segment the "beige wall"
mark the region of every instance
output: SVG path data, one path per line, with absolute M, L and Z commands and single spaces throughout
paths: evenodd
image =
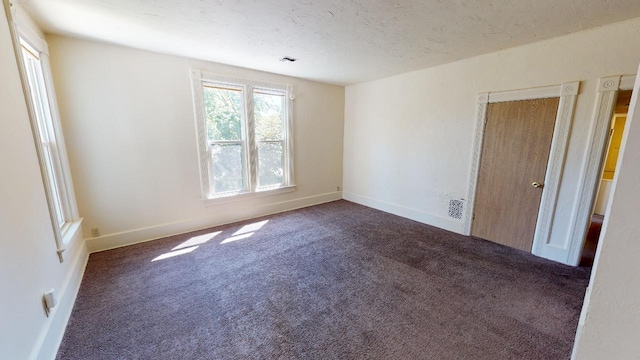
M 2 82 L 0 89 L 0 142 L 2 150 L 0 154 L 0 242 L 0 359 L 52 358 L 60 341 L 76 295 L 87 256 L 85 245 L 81 238 L 73 239 L 65 252 L 65 263 L 59 263 L 55 241 L 26 106 L 4 9 L 0 10 L 0 78 Z M 48 318 L 45 314 L 42 301 L 43 293 L 50 288 L 56 289 L 59 303 Z
M 640 278 L 638 274 L 638 259 L 640 259 L 640 223 L 637 218 L 640 212 L 640 113 L 640 79 L 637 79 L 635 86 L 614 179 L 612 198 L 609 203 L 608 215 L 603 224 L 601 237 L 596 254 L 595 264 L 580 321 L 573 356 L 575 360 L 623 359 L 638 359 L 640 355 L 640 343 L 637 338 L 640 331 Z
M 564 82 L 582 81 L 569 141 L 564 171 L 549 245 L 544 256 L 562 262 L 568 262 L 567 242 L 573 225 L 586 154 L 592 136 L 593 114 L 599 77 L 635 73 L 640 57 L 640 18 L 591 30 L 384 79 L 347 87 L 345 105 L 344 197 L 374 207 L 457 232 L 463 232 L 462 222 L 448 217 L 448 200 L 466 198 L 469 179 L 477 93 L 501 91 L 560 84 Z
M 80 213 L 85 219 L 84 227 L 86 236 L 91 228 L 99 228 L 104 237 L 88 241 L 90 249 L 102 249 L 175 233 L 341 198 L 335 187 L 342 185 L 342 156 L 344 101 L 344 88 L 234 67 L 58 36 L 48 38 L 52 68 Z M 233 202 L 205 208 L 200 199 L 200 190 L 190 68 L 237 77 L 292 84 L 296 95 L 293 115 L 296 192 Z

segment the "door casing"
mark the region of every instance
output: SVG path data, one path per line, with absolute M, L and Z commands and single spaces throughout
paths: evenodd
M 572 217 L 572 221 L 567 242 L 570 245 L 566 263 L 575 266 L 579 264 L 591 215 L 595 204 L 595 199 L 600 179 L 601 165 L 606 152 L 606 146 L 611 118 L 615 107 L 618 91 L 623 90 L 632 90 L 636 79 L 636 75 L 627 75 L 623 76 L 602 77 L 599 82 L 598 91 L 594 112 L 594 130 L 587 149 L 588 156 L 580 178 L 578 203 Z
M 542 182 L 545 176 L 559 101 L 558 97 L 540 99 L 493 103 L 489 103 L 478 176 L 478 190 L 474 204 L 474 212 L 471 232 L 473 236 L 529 252 L 531 251 L 543 186 L 533 187 L 534 182 Z
M 579 90 L 580 82 L 576 81 L 557 85 L 519 90 L 481 93 L 477 97 L 476 120 L 467 193 L 468 202 L 464 216 L 464 229 L 466 235 L 470 235 L 473 217 L 482 145 L 486 120 L 488 103 L 511 101 L 537 99 L 553 97 L 560 97 L 556 120 L 542 194 L 531 252 L 535 255 L 565 263 L 569 252 L 569 244 L 560 245 L 549 242 L 558 196 L 571 124 L 574 112 L 576 99 Z

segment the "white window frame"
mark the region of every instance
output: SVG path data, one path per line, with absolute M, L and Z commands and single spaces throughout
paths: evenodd
M 293 119 L 292 102 L 295 97 L 291 85 L 233 78 L 192 69 L 191 74 L 194 102 L 194 111 L 195 115 L 202 200 L 205 204 L 214 204 L 239 199 L 276 194 L 295 191 L 294 172 L 292 126 Z M 204 97 L 204 86 L 218 87 L 241 90 L 243 94 L 243 117 L 242 122 L 243 139 L 237 142 L 243 144 L 243 163 L 244 189 L 237 191 L 216 193 L 212 192 L 212 168 L 210 144 L 207 138 Z M 262 187 L 258 185 L 258 143 L 272 141 L 257 141 L 255 134 L 255 125 L 253 99 L 254 90 L 266 93 L 279 93 L 284 94 L 285 102 L 283 125 L 283 184 Z
M 20 73 L 32 130 L 50 215 L 58 255 L 61 263 L 64 259 L 62 255 L 73 239 L 81 232 L 81 223 L 83 219 L 79 217 L 76 201 L 57 104 L 50 67 L 47 42 L 30 25 L 29 21 L 12 6 L 10 17 L 11 30 L 13 37 L 15 53 Z M 34 102 L 34 96 L 38 101 Z

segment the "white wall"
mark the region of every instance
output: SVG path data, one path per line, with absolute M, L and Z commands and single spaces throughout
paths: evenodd
M 629 21 L 435 67 L 362 84 L 347 87 L 345 104 L 344 198 L 457 232 L 463 232 L 462 222 L 448 218 L 448 199 L 465 198 L 468 186 L 477 93 L 490 92 L 554 85 L 577 80 L 582 81 L 571 132 L 556 214 L 550 239 L 552 247 L 566 248 L 578 195 L 577 189 L 591 136 L 594 104 L 599 77 L 635 73 L 640 56 L 640 18 Z M 566 263 L 565 252 L 542 255 Z
M 335 187 L 342 185 L 342 150 L 344 118 L 344 88 L 250 70 L 59 36 L 48 36 L 51 63 L 80 214 L 85 218 L 84 227 L 86 236 L 91 228 L 99 228 L 103 236 L 88 241 L 90 250 L 98 250 L 228 222 L 341 198 Z M 293 114 L 296 192 L 204 207 L 200 199 L 200 192 L 193 104 L 189 71 L 191 67 L 230 76 L 293 84 L 296 97 Z
M 65 253 L 65 263 L 59 263 L 55 241 L 26 106 L 4 9 L 0 9 L 0 78 L 2 82 L 0 89 L 0 143 L 2 147 L 0 154 L 0 239 L 0 359 L 54 358 L 75 298 L 87 257 L 85 244 L 80 237 L 73 239 Z M 43 292 L 51 288 L 56 288 L 59 304 L 47 319 L 42 303 Z
M 614 177 L 613 192 L 597 250 L 589 288 L 582 311 L 573 357 L 576 360 L 623 359 L 636 359 L 640 357 L 640 343 L 637 338 L 640 331 L 640 277 L 638 277 L 638 259 L 640 259 L 640 223 L 637 218 L 640 213 L 640 134 L 640 77 L 636 81 L 627 124 Z

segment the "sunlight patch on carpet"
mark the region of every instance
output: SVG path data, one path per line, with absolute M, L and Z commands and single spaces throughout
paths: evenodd
M 213 238 L 223 232 L 221 231 L 216 231 L 218 232 L 214 232 L 197 236 L 192 237 L 186 241 L 171 249 L 173 251 L 185 248 L 203 244 L 207 242 Z
M 152 262 L 159 261 L 157 260 L 162 260 L 176 256 L 186 254 L 191 252 L 198 248 L 200 246 L 192 246 L 194 247 L 185 248 L 178 250 L 169 252 L 161 255 L 153 259 Z
M 233 236 L 234 236 L 247 233 L 253 233 L 258 230 L 262 228 L 269 220 L 266 220 L 262 221 L 250 224 L 244 226 L 233 234 Z
M 253 232 L 249 232 L 251 233 L 240 234 L 242 235 L 234 236 L 230 237 L 221 242 L 221 244 L 224 244 L 239 240 L 245 239 L 250 237 L 255 233 Z

